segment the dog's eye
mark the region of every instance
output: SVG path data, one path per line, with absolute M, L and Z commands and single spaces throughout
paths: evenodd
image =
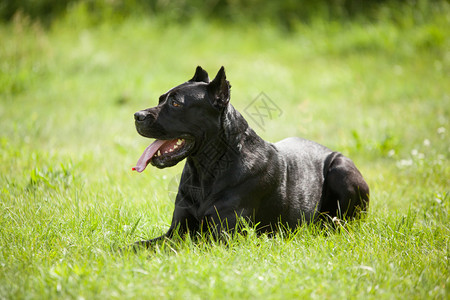
M 173 107 L 181 107 L 182 105 L 178 102 L 177 101 L 172 99 L 170 102 Z

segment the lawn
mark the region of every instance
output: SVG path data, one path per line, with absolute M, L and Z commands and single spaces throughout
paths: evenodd
M 444 9 L 424 19 L 408 11 L 401 20 L 327 22 L 318 20 L 296 26 L 289 32 L 270 24 L 227 24 L 195 19 L 186 24 L 168 24 L 163 19 L 130 17 L 119 21 L 91 22 L 84 9 L 74 9 L 45 28 L 19 15 L 10 23 L 0 26 L 0 299 L 121 299 L 125 298 L 224 299 L 234 298 L 255 299 L 448 299 L 450 295 L 450 83 L 450 7 L 443 4 Z M 137 240 L 154 237 L 165 232 L 171 219 L 177 179 L 184 164 L 168 169 L 148 168 L 142 175 L 130 171 L 150 141 L 138 135 L 134 127 L 133 112 L 155 105 L 160 94 L 191 78 L 198 64 L 214 75 L 223 64 L 232 86 L 231 101 L 263 138 L 274 142 L 288 136 L 300 136 L 316 141 L 353 159 L 372 189 L 368 219 L 330 231 L 313 225 L 304 226 L 291 234 L 258 237 L 250 227 L 247 235 L 230 237 L 227 245 L 217 242 L 182 240 L 147 252 L 119 254 L 116 249 Z M 280 112 L 262 119 L 252 119 L 248 113 L 253 102 L 262 93 L 278 106 Z

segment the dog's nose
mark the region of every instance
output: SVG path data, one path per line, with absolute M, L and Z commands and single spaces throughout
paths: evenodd
M 135 113 L 134 116 L 134 117 L 136 121 L 142 121 L 146 118 L 147 114 L 145 111 L 139 111 Z

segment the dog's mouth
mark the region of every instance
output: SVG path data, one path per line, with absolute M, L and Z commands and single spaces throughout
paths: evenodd
M 139 159 L 136 165 L 132 170 L 139 172 L 139 173 L 144 171 L 149 163 L 159 168 L 163 168 L 173 166 L 188 156 L 194 145 L 194 141 L 190 139 L 182 138 L 176 138 L 178 139 L 164 140 L 156 140 L 145 149 L 144 152 Z

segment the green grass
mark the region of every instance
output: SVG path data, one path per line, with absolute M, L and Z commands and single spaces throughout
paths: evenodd
M 128 19 L 112 24 L 106 22 L 93 26 L 84 12 L 76 9 L 46 30 L 19 17 L 13 23 L 0 25 L 0 299 L 39 299 L 72 298 L 86 299 L 145 298 L 207 299 L 211 298 L 416 299 L 448 299 L 450 294 L 450 145 L 448 133 L 450 129 L 450 60 L 449 7 L 444 4 L 444 10 L 418 23 L 407 13 L 401 21 L 330 23 L 316 21 L 309 25 L 300 25 L 289 35 L 269 25 L 222 25 L 197 20 L 187 25 L 172 25 L 148 19 Z M 317 141 L 352 158 L 360 169 L 371 187 L 371 207 L 367 220 L 332 232 L 309 225 L 287 236 L 257 237 L 251 229 L 247 237 L 237 236 L 230 239 L 228 246 L 202 241 L 195 243 L 188 240 L 165 246 L 153 252 L 119 255 L 113 249 L 137 240 L 161 235 L 168 227 L 173 209 L 173 179 L 182 171 L 182 165 L 163 170 L 151 168 L 142 174 L 131 173 L 131 168 L 149 142 L 135 132 L 132 115 L 137 110 L 155 105 L 160 94 L 191 77 L 198 64 L 213 74 L 224 64 L 232 87 L 232 103 L 242 112 L 261 91 L 266 94 L 284 111 L 281 116 L 267 121 L 263 129 L 250 122 L 259 134 L 271 142 L 290 136 L 300 136 Z

